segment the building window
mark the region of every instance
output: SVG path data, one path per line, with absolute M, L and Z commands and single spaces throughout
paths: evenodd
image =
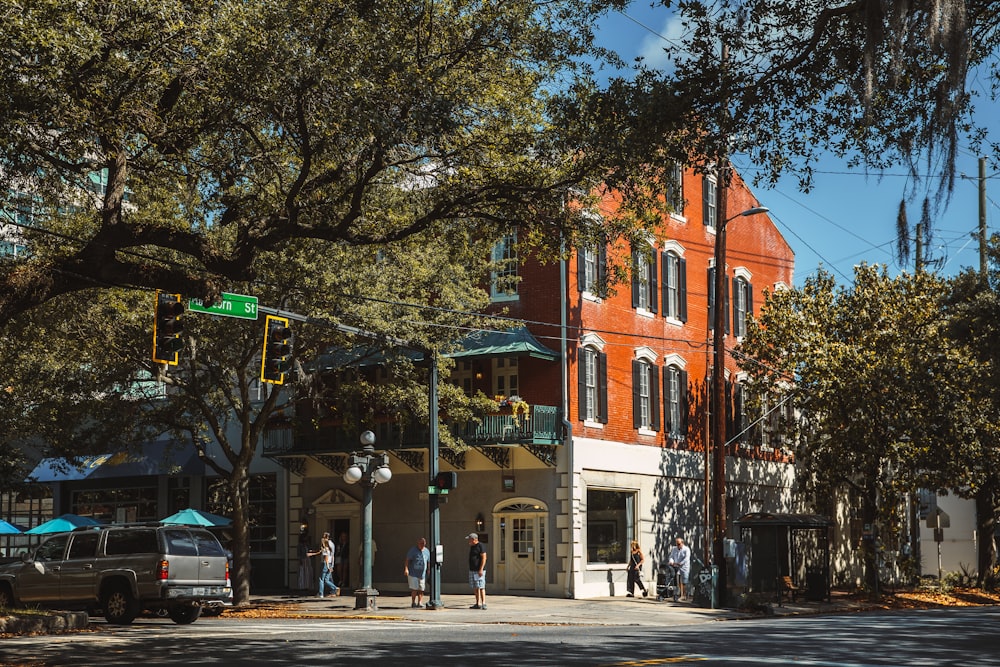
M 664 368 L 664 394 L 665 432 L 672 439 L 682 439 L 686 437 L 688 408 L 687 401 L 687 373 L 676 365 L 671 364 Z
M 679 216 L 683 216 L 684 212 L 683 187 L 683 167 L 679 162 L 675 162 L 668 166 L 666 172 L 665 195 L 666 201 L 675 215 Z
M 633 263 L 632 288 L 632 296 L 633 308 L 639 310 L 653 313 L 657 312 L 658 306 L 657 290 L 658 286 L 656 267 L 656 253 L 650 257 L 646 252 L 633 251 L 632 259 Z
M 728 435 L 727 440 L 731 439 L 744 444 L 751 440 L 750 421 L 747 413 L 748 391 L 746 385 L 742 382 L 737 382 L 734 388 L 733 395 L 733 422 L 731 428 L 731 433 Z
M 599 246 L 583 248 L 577 253 L 577 282 L 579 291 L 599 297 L 605 296 L 606 292 L 605 286 L 607 281 L 606 272 L 606 247 L 602 244 Z
M 518 282 L 518 260 L 516 250 L 516 230 L 504 235 L 494 247 L 492 256 L 493 268 L 491 274 L 491 297 L 495 300 L 509 300 L 517 298 Z
M 664 317 L 672 318 L 683 322 L 687 321 L 686 267 L 686 260 L 673 250 L 663 253 L 662 266 L 663 313 Z
M 743 337 L 746 333 L 746 322 L 748 314 L 752 314 L 752 287 L 749 281 L 740 275 L 733 278 L 733 333 L 738 337 Z
M 277 553 L 277 476 L 272 473 L 251 475 L 248 484 L 248 499 L 249 541 L 251 553 Z M 228 482 L 220 478 L 216 478 L 210 481 L 208 492 L 208 507 L 210 512 L 229 516 L 232 512 L 232 502 L 229 498 Z
M 519 394 L 518 383 L 518 361 L 517 357 L 510 357 L 508 358 L 500 357 L 492 360 L 492 372 L 494 395 L 505 396 L 513 396 Z
M 70 512 L 82 516 L 90 517 L 103 523 L 118 523 L 152 521 L 159 521 L 157 499 L 158 492 L 155 480 L 150 485 L 88 490 L 75 490 L 71 492 Z
M 582 358 L 579 367 L 579 412 L 581 420 L 607 424 L 607 363 L 606 354 L 593 347 L 583 347 L 581 353 Z
M 706 176 L 703 179 L 703 222 L 706 227 L 716 228 L 717 224 L 717 187 L 715 178 Z
M 636 493 L 632 491 L 618 491 L 594 489 L 587 489 L 587 558 L 589 564 L 625 564 L 628 552 L 628 545 L 635 535 L 635 515 Z
M 633 407 L 634 427 L 643 430 L 658 431 L 660 427 L 659 414 L 658 368 L 645 359 L 633 360 Z

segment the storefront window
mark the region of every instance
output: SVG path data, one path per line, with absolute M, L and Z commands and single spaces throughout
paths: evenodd
M 587 552 L 588 564 L 625 564 L 628 551 L 628 544 L 635 534 L 634 523 L 635 492 L 589 489 L 587 495 Z

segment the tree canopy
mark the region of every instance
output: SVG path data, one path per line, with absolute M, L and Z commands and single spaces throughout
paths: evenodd
M 461 242 L 469 226 L 487 238 L 516 223 L 523 242 L 553 249 L 598 222 L 565 203 L 571 188 L 586 193 L 595 185 L 595 156 L 581 156 L 577 125 L 553 121 L 565 107 L 558 100 L 586 78 L 585 56 L 595 56 L 590 22 L 612 3 L 586 0 L 434 3 L 237 0 L 139 0 L 124 2 L 37 0 L 5 4 L 0 23 L 0 96 L 9 101 L 0 113 L 0 205 L 17 213 L 30 253 L 0 270 L 0 323 L 55 296 L 91 286 L 155 287 L 211 299 L 226 281 L 249 281 L 259 274 L 258 255 L 300 237 L 358 246 L 386 244 L 422 231 Z

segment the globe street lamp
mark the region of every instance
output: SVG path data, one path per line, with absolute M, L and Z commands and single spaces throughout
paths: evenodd
M 712 496 L 713 502 L 713 563 L 716 568 L 716 580 L 714 607 L 724 605 L 728 574 L 726 565 L 724 544 L 726 525 L 726 444 L 725 379 L 725 304 L 726 252 L 726 225 L 734 219 L 768 212 L 769 208 L 758 206 L 746 210 L 724 220 L 717 226 L 714 248 L 715 271 L 714 276 L 714 306 L 709 326 L 713 329 L 713 367 L 711 393 Z M 722 204 L 717 210 L 724 215 L 726 197 L 720 192 L 719 200 Z M 720 190 L 727 188 L 727 179 L 719 184 Z
M 375 486 L 390 481 L 392 474 L 388 466 L 388 453 L 376 454 L 374 446 L 376 438 L 372 431 L 366 430 L 360 436 L 360 441 L 363 446 L 362 451 L 352 453 L 346 470 L 343 476 L 344 481 L 349 484 L 360 483 L 364 489 L 362 523 L 362 588 L 355 591 L 356 604 L 355 609 L 373 610 L 377 608 L 378 591 L 372 587 L 372 491 Z

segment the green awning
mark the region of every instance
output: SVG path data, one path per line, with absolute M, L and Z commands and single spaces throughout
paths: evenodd
M 525 326 L 503 331 L 479 330 L 468 335 L 459 342 L 460 349 L 445 355 L 452 358 L 475 357 L 485 357 L 490 358 L 526 355 L 535 358 L 553 361 L 559 359 L 560 354 L 541 344 Z

